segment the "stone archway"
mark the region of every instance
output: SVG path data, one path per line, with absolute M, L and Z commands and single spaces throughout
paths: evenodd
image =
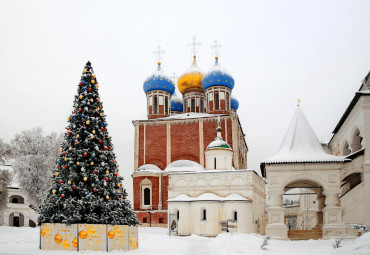
M 276 179 L 271 178 L 268 184 L 269 207 L 267 208 L 268 214 L 268 224 L 266 227 L 266 233 L 276 238 L 288 238 L 288 227 L 286 223 L 285 214 L 286 209 L 283 206 L 283 196 L 286 191 L 295 188 L 300 188 L 308 190 L 311 193 L 316 193 L 317 201 L 317 212 L 310 214 L 315 214 L 314 225 L 309 230 L 315 228 L 322 229 L 322 233 L 324 237 L 329 236 L 336 236 L 344 230 L 344 226 L 342 222 L 342 209 L 340 206 L 339 196 L 341 192 L 339 180 L 339 175 L 332 171 L 318 171 L 316 170 L 304 173 L 300 171 L 295 174 L 290 173 L 287 171 L 281 171 L 279 175 L 275 175 Z
M 283 205 L 284 211 L 284 222 L 287 226 L 288 232 L 288 238 L 292 240 L 314 239 L 318 239 L 322 238 L 323 212 L 325 205 L 325 197 L 323 194 L 323 186 L 316 182 L 309 180 L 296 180 L 284 186 L 285 196 L 295 196 L 296 199 L 292 205 Z M 293 222 L 296 226 L 291 226 Z

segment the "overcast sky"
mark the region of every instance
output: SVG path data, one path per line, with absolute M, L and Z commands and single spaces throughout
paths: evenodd
M 191 55 L 187 45 L 195 34 L 202 43 L 199 49 L 199 64 L 204 71 L 208 70 L 213 62 L 210 46 L 216 38 L 222 45 L 219 62 L 236 78 L 233 94 L 240 102 L 239 115 L 249 149 L 248 156 L 248 168 L 259 170 L 259 162 L 277 151 L 296 108 L 297 98 L 301 99 L 301 108 L 320 140 L 326 142 L 330 140 L 333 130 L 370 68 L 370 0 L 328 1 L 191 1 L 30 1 L 0 0 L 0 91 L 1 108 L 0 137 L 7 142 L 22 130 L 42 126 L 47 134 L 53 131 L 64 132 L 83 67 L 87 60 L 91 61 L 100 85 L 100 94 L 121 172 L 124 172 L 126 186 L 131 193 L 134 151 L 134 128 L 131 121 L 137 119 L 146 119 L 146 99 L 142 85 L 147 76 L 155 70 L 156 62 L 153 52 L 159 43 L 164 49 L 163 69 L 169 76 L 175 71 L 179 76 L 191 65 Z

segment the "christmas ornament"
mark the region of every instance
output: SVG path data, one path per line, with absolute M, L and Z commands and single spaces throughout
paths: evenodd
M 95 192 L 97 192 L 97 189 L 95 188 L 92 190 Z
M 96 133 L 94 129 L 92 132 L 94 135 Z
M 63 194 L 60 196 L 63 198 L 66 196 Z
M 109 174 L 109 171 L 107 169 L 106 174 Z
M 80 116 L 83 118 L 86 116 L 83 114 Z
M 67 165 L 63 168 L 67 169 L 69 167 Z
M 70 152 L 72 149 L 72 147 L 69 147 Z
M 86 181 L 87 181 L 87 177 L 84 177 L 83 180 Z
M 76 188 L 76 186 L 74 186 L 71 188 L 75 190 Z
M 78 133 L 76 137 L 79 138 L 80 137 Z
M 81 99 L 84 97 L 81 95 L 78 97 Z
M 95 82 L 95 80 L 93 80 L 90 82 L 94 84 Z
M 89 137 L 92 139 L 94 139 L 94 136 L 92 135 Z
M 55 242 L 58 244 L 60 244 L 62 242 L 62 238 L 60 234 L 57 234 L 54 238 Z
M 60 152 L 64 151 L 62 150 L 64 149 L 60 148 Z
M 55 188 L 53 191 L 52 189 L 52 193 L 55 194 L 56 192 Z
M 86 197 L 88 194 L 88 192 L 83 193 L 85 194 Z
M 93 102 L 93 99 L 91 99 L 90 102 Z
M 89 125 L 90 123 L 90 121 L 86 121 L 86 124 Z
M 61 181 L 60 179 L 59 184 L 62 184 L 62 180 Z
M 100 116 L 103 116 L 102 112 L 101 114 L 100 112 Z
M 107 181 L 109 181 L 109 178 L 107 177 L 104 179 Z
M 75 163 L 79 166 L 80 164 L 80 162 Z
M 82 156 L 85 156 L 86 158 L 87 154 L 86 152 L 82 154 L 84 155 Z
M 68 181 L 68 184 L 71 184 L 71 181 Z
M 109 196 L 107 194 L 106 199 L 109 199 Z
M 94 162 L 89 163 L 92 165 L 94 165 Z
M 59 176 L 59 173 L 57 172 L 54 174 L 57 176 Z
M 94 170 L 95 175 L 97 173 L 99 172 L 96 170 Z
M 81 110 L 83 109 L 78 109 L 79 112 L 83 111 Z
M 93 90 L 90 88 L 87 90 L 90 92 Z

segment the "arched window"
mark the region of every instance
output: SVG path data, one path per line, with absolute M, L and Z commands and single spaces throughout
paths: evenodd
M 229 94 L 230 93 L 226 92 L 226 110 L 228 111 L 230 110 L 229 106 L 230 108 L 230 103 Z
M 191 112 L 195 112 L 195 98 L 191 98 Z
M 207 217 L 206 209 L 203 209 L 202 212 L 201 220 L 206 221 Z
M 215 92 L 214 94 L 215 100 L 214 99 L 215 105 L 215 110 L 219 110 L 219 92 Z
M 236 221 L 238 220 L 238 216 L 237 211 L 234 211 L 233 216 L 233 220 Z
M 13 197 L 11 203 L 18 203 L 18 198 Z
M 145 188 L 144 191 L 144 205 L 150 205 L 150 190 L 149 188 Z
M 179 209 L 177 212 L 177 220 L 179 220 Z
M 157 96 L 154 96 L 153 111 L 154 114 L 158 113 L 158 100 Z
M 217 167 L 217 161 L 215 157 L 214 159 L 214 169 L 218 168 Z
M 165 97 L 165 114 L 168 115 L 168 99 L 169 98 Z

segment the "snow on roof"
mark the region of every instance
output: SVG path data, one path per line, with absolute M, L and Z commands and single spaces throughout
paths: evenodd
M 168 165 L 167 166 L 164 172 L 200 172 L 205 170 L 203 166 L 196 162 L 188 160 L 178 160 L 173 162 Z
M 147 164 L 140 166 L 137 170 L 137 171 L 142 172 L 154 172 L 159 173 L 157 172 L 162 172 L 162 170 L 157 166 L 153 164 Z
M 239 194 L 235 193 L 233 193 L 229 195 L 226 197 L 222 197 L 217 195 L 213 193 L 206 193 L 202 194 L 197 197 L 189 197 L 188 195 L 184 194 L 182 194 L 174 198 L 166 200 L 168 201 L 166 202 L 182 202 L 201 201 L 252 201 L 250 200 L 245 198 Z
M 298 108 L 295 113 L 289 127 L 287 132 L 277 153 L 275 156 L 266 159 L 261 163 L 278 163 L 313 162 L 343 162 L 347 160 L 344 157 L 331 155 L 326 153 L 323 149 L 318 139 L 300 108 Z
M 217 140 L 212 141 L 207 147 L 206 150 L 215 149 L 221 149 L 232 150 L 230 146 L 225 141 L 217 139 Z
M 213 117 L 220 116 L 217 114 L 199 113 L 192 113 L 188 112 L 190 113 L 185 113 L 172 115 L 164 118 L 158 118 L 155 120 L 162 119 L 185 119 L 200 118 L 209 117 Z

